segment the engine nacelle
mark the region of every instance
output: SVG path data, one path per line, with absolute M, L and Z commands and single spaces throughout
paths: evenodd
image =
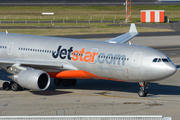
M 49 87 L 50 83 L 50 79 L 49 75 L 45 72 L 41 70 L 35 70 L 32 69 L 28 70 L 24 70 L 22 71 L 18 74 L 14 75 L 13 80 L 18 83 L 21 87 L 28 89 L 30 89 L 36 91 L 43 91 L 47 89 Z

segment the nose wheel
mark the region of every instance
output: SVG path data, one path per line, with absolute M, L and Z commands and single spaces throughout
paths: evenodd
M 138 93 L 139 96 L 142 97 L 146 97 L 148 93 L 147 93 L 146 89 L 148 89 L 148 87 L 147 87 L 149 84 L 149 82 L 141 82 L 139 83 L 140 85 L 140 91 Z

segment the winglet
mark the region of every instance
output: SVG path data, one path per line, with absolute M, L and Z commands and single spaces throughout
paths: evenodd
M 129 31 L 131 33 L 138 33 L 136 27 L 134 23 L 131 23 L 131 25 Z

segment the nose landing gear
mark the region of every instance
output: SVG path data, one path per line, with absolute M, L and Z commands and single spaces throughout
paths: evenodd
M 140 86 L 141 87 L 139 92 L 138 93 L 139 96 L 142 97 L 146 97 L 148 93 L 147 93 L 146 89 L 149 87 L 147 87 L 149 84 L 149 82 L 139 82 Z

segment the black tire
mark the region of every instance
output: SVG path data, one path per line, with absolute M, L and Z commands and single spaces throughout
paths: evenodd
M 10 90 L 10 86 L 9 82 L 4 82 L 3 85 L 3 90 L 7 91 Z
M 62 83 L 60 79 L 55 78 L 54 81 L 54 85 L 58 86 Z
M 14 91 L 18 91 L 19 89 L 19 85 L 17 83 L 13 82 L 11 84 L 11 89 Z
M 69 83 L 71 86 L 75 86 L 77 82 L 76 79 L 71 79 L 70 78 Z
M 139 96 L 142 97 L 146 97 L 147 96 L 147 92 L 143 90 L 140 90 L 138 93 Z
M 65 86 L 69 86 L 69 80 L 67 79 L 63 79 L 62 81 L 62 85 Z
M 145 92 L 145 97 L 146 97 L 148 93 L 147 92 L 146 90 Z

